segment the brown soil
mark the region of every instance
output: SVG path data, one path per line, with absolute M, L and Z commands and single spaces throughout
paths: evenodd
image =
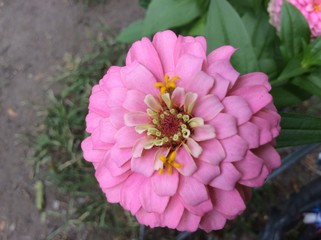
M 73 55 L 80 55 L 90 50 L 92 39 L 96 38 L 102 30 L 102 26 L 107 26 L 111 33 L 127 25 L 133 20 L 142 16 L 143 10 L 139 8 L 137 2 L 132 0 L 109 0 L 104 4 L 88 8 L 82 4 L 66 0 L 30 0 L 26 1 L 12 0 L 0 0 L 0 137 L 0 240 L 32 240 L 45 239 L 50 231 L 50 223 L 41 223 L 39 213 L 35 207 L 34 172 L 29 160 L 32 146 L 31 137 L 35 135 L 35 128 L 42 118 L 39 114 L 46 106 L 47 79 L 56 74 L 57 70 L 62 63 L 63 56 L 67 52 Z

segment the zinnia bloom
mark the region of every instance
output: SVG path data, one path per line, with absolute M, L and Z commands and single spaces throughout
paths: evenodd
M 317 37 L 321 35 L 321 0 L 285 0 L 287 1 L 293 5 L 303 14 L 307 21 L 311 30 L 312 35 L 313 37 Z M 268 7 L 268 11 L 270 15 L 270 22 L 279 32 L 280 30 L 280 22 L 283 0 L 271 0 Z
M 89 112 L 86 118 L 89 135 L 82 143 L 84 158 L 93 163 L 96 171 L 96 177 L 109 202 L 117 203 L 137 217 L 140 223 L 153 227 L 162 226 L 177 229 L 181 231 L 194 231 L 200 228 L 206 231 L 223 228 L 227 219 L 233 219 L 245 209 L 245 203 L 250 195 L 250 187 L 260 187 L 269 173 L 280 164 L 280 158 L 274 147 L 274 139 L 280 132 L 280 117 L 276 111 L 269 91 L 271 87 L 265 74 L 257 72 L 241 76 L 231 65 L 230 59 L 236 49 L 230 46 L 223 46 L 206 55 L 206 41 L 204 37 L 190 37 L 176 36 L 172 31 L 164 31 L 156 34 L 151 42 L 147 37 L 134 43 L 127 54 L 126 65 L 122 67 L 113 66 L 93 89 L 89 101 Z

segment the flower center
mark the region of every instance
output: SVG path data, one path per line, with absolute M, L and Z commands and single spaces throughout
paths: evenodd
M 320 12 L 321 10 L 321 0 L 314 0 L 313 3 L 313 8 L 315 12 Z
M 170 109 L 163 107 L 166 109 L 158 113 L 153 114 L 152 118 L 152 122 L 155 126 L 147 130 L 147 134 L 154 137 L 156 146 L 170 147 L 174 149 L 178 147 L 189 137 L 191 133 L 191 129 L 188 122 L 190 120 L 190 116 L 188 114 L 184 113 L 182 109 L 176 108 L 170 108 Z
M 185 144 L 193 133 L 195 127 L 202 126 L 204 125 L 204 120 L 199 117 L 192 117 L 192 112 L 197 99 L 197 94 L 191 92 L 185 93 L 184 89 L 176 87 L 175 81 L 181 78 L 177 76 L 171 78 L 166 74 L 163 82 L 158 82 L 154 84 L 154 87 L 159 88 L 160 94 L 157 98 L 149 94 L 144 98 L 144 102 L 148 107 L 146 112 L 149 117 L 149 121 L 144 123 L 139 123 L 141 116 L 138 112 L 127 116 L 127 120 L 130 125 L 135 127 L 136 132 L 140 134 L 145 133 L 148 137 L 144 139 L 143 146 L 138 142 L 134 147 L 134 151 L 140 154 L 143 149 L 150 149 L 154 147 L 158 147 L 166 149 L 166 155 L 157 155 L 154 165 L 154 169 L 158 171 L 161 175 L 166 168 L 169 175 L 172 174 L 173 168 L 178 169 L 183 167 L 183 165 L 175 161 L 177 150 L 184 144 Z M 146 120 L 146 114 L 143 118 Z

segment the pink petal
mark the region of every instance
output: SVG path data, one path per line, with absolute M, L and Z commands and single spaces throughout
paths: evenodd
M 205 186 L 201 183 L 191 177 L 183 177 L 180 179 L 179 188 L 179 194 L 185 205 L 185 204 L 193 206 L 197 205 L 205 201 L 209 198 L 207 190 Z
M 124 87 L 122 83 L 120 75 L 120 71 L 121 67 L 117 66 L 111 66 L 108 70 L 99 84 L 102 90 L 103 89 L 105 91 L 109 91 L 110 89 L 117 88 L 122 88 Z
M 273 138 L 277 137 L 279 135 L 280 129 L 280 124 L 281 118 L 279 114 L 278 114 L 276 110 L 272 110 L 265 108 L 263 110 L 258 112 L 255 116 L 264 119 L 268 122 L 270 130 L 272 133 Z
M 164 164 L 160 159 L 160 156 L 167 156 L 169 154 L 170 150 L 170 148 L 159 148 L 156 152 L 155 159 L 153 167 L 156 171 L 162 168 L 163 168 Z
M 151 182 L 153 190 L 157 195 L 162 196 L 174 196 L 177 191 L 179 179 L 179 175 L 177 171 L 173 171 L 173 173 L 168 175 L 167 171 L 164 171 L 161 175 L 157 172 L 155 172 L 151 178 Z
M 256 116 L 253 116 L 251 120 L 252 123 L 256 125 L 259 129 L 260 139 L 259 137 L 260 145 L 261 145 L 265 144 L 271 141 L 273 138 L 272 132 L 269 125 L 269 122 L 266 120 Z
M 222 103 L 224 104 L 224 112 L 235 117 L 236 117 L 237 123 L 237 125 L 240 125 L 248 121 L 249 121 L 253 114 L 251 109 L 248 104 L 243 98 L 236 96 L 229 96 L 224 99 Z
M 224 162 L 235 162 L 240 160 L 243 159 L 248 150 L 248 146 L 247 142 L 237 135 L 234 135 L 234 136 L 221 140 L 221 143 L 224 149 L 226 154 L 226 159 L 225 157 Z
M 188 84 L 192 81 L 193 81 L 195 75 L 202 69 L 203 59 L 198 57 L 192 56 L 194 55 L 185 54 L 178 60 L 174 74 L 180 77 L 180 80 L 176 82 L 178 86 L 185 88 L 186 84 Z
M 204 52 L 206 53 L 207 51 L 207 42 L 205 38 L 206 37 L 201 36 L 197 36 L 194 38 L 196 42 L 199 42 L 202 46 Z M 204 55 L 199 55 L 202 56 Z
M 175 48 L 175 53 L 174 53 L 176 61 L 180 59 L 179 58 L 185 54 L 189 54 L 203 59 L 206 60 L 206 40 L 202 37 L 194 37 L 196 38 L 189 36 L 185 37 L 181 36 L 178 36 L 177 42 Z
M 208 184 L 216 177 L 220 174 L 220 168 L 217 166 L 212 165 L 202 161 L 198 161 L 197 164 L 197 171 L 193 174 L 193 178 L 194 178 L 200 182 L 207 185 Z
M 127 88 L 113 88 L 107 93 L 106 94 L 108 95 L 107 102 L 108 106 L 111 107 L 117 107 L 122 106 L 123 103 L 126 97 L 127 92 Z
M 124 209 L 131 211 L 130 212 L 135 215 L 137 211 L 141 208 L 141 204 L 137 196 L 140 191 L 142 186 L 144 182 L 147 178 L 142 175 L 138 174 L 131 174 L 122 185 L 121 191 L 120 194 L 120 203 Z
M 119 148 L 119 146 L 117 144 L 113 146 L 110 151 L 110 158 L 113 159 L 117 166 L 120 167 L 131 159 L 132 155 L 132 149 L 130 148 Z
M 180 221 L 184 211 L 184 207 L 180 201 L 178 197 L 178 195 L 172 196 L 165 210 L 161 216 L 160 215 L 161 218 L 162 226 L 166 226 L 170 228 L 176 228 L 178 225 Z
M 158 54 L 165 73 L 173 72 L 175 67 L 174 58 L 174 50 L 176 45 L 177 37 L 175 33 L 171 31 L 167 30 L 167 31 L 156 33 L 153 38 L 152 42 Z
M 124 119 L 124 115 L 128 112 L 122 107 L 112 107 L 110 110 L 110 115 L 109 119 L 111 124 L 117 129 L 121 129 L 120 128 L 125 126 Z
M 150 180 L 147 180 L 143 186 L 142 187 L 140 192 L 139 193 L 139 198 L 142 205 L 145 211 L 149 212 L 160 213 L 160 214 L 164 212 L 168 204 L 170 198 L 167 196 L 160 196 L 155 193 L 152 188 Z
M 99 84 L 95 84 L 97 85 L 94 85 L 91 91 L 91 94 L 94 94 L 98 92 L 103 91 L 100 87 Z
M 106 166 L 109 170 L 112 176 L 117 177 L 125 173 L 129 170 L 130 170 L 130 163 L 129 161 L 122 165 L 123 166 L 118 166 L 116 163 L 117 160 L 111 158 L 111 154 L 109 152 L 106 157 L 105 157 L 107 161 L 105 163 L 105 168 Z
M 195 105 L 196 101 L 198 97 L 197 94 L 189 92 L 185 95 L 184 106 L 184 111 L 188 113 L 189 114 L 191 114 Z
M 100 115 L 100 116 L 104 117 L 108 117 L 109 113 L 108 99 L 108 95 L 103 91 L 99 91 L 92 94 L 89 99 L 89 109 L 90 111 Z
M 120 199 L 120 192 L 122 185 L 123 184 L 119 184 L 111 188 L 106 189 L 102 189 L 106 196 L 108 202 L 111 203 L 119 203 Z
M 185 206 L 185 208 L 189 211 L 194 214 L 202 217 L 204 215 L 208 212 L 212 210 L 213 209 L 213 205 L 211 200 L 209 199 L 199 204 L 194 206 L 188 205 Z
M 114 135 L 116 134 L 117 130 L 112 124 L 111 124 L 109 119 L 104 119 L 100 121 L 99 127 L 100 135 L 100 139 L 104 142 L 110 143 L 114 143 L 115 141 Z
M 267 105 L 272 102 L 272 97 L 264 86 L 248 86 L 246 87 L 240 88 L 230 93 L 232 95 L 239 96 L 246 100 L 248 103 L 253 113 L 256 113 Z
M 203 97 L 197 101 L 193 111 L 194 116 L 197 116 L 203 118 L 204 121 L 207 121 L 212 119 L 217 116 L 217 114 L 221 112 L 224 107 L 223 105 L 217 97 L 213 95 L 208 95 L 204 97 Z
M 193 158 L 190 154 L 184 147 L 180 147 L 177 153 L 175 160 L 177 163 L 182 164 L 182 166 L 181 168 L 177 168 L 177 172 L 178 171 L 184 176 L 190 176 L 196 171 L 197 167 Z
M 263 185 L 269 173 L 269 171 L 266 166 L 263 166 L 262 170 L 259 176 L 255 178 L 244 180 L 240 180 L 239 183 L 246 186 L 251 187 L 259 187 Z
M 97 150 L 93 149 L 92 137 L 87 137 L 86 139 L 82 141 L 81 146 L 83 153 L 84 159 L 87 161 L 92 162 L 94 163 L 99 162 L 103 159 L 106 152 L 105 150 Z
M 151 94 L 155 96 L 158 94 L 158 90 L 154 87 L 156 80 L 152 73 L 142 65 L 138 64 L 137 62 L 133 62 L 133 63 L 122 68 L 121 72 L 124 85 L 130 90 L 136 90 L 142 92 L 146 94 Z
M 136 61 L 145 67 L 151 72 L 152 72 L 156 79 L 160 80 L 163 79 L 164 75 L 161 62 L 159 58 L 158 54 L 153 45 L 149 39 L 144 37 L 141 41 L 136 41 L 131 47 L 128 52 L 126 59 L 126 64 L 127 66 L 131 64 Z
M 222 229 L 225 225 L 226 221 L 226 218 L 220 213 L 214 210 L 211 211 L 204 216 L 203 216 L 200 224 L 200 228 L 201 228 L 207 232 L 213 231 L 214 230 L 218 230 Z
M 239 214 L 245 210 L 246 206 L 244 202 L 244 201 L 239 192 L 235 189 L 228 191 L 218 189 L 214 189 L 211 193 L 212 201 L 213 199 L 214 209 L 217 211 L 225 215 L 232 216 L 238 215 Z
M 162 110 L 162 107 L 158 99 L 153 96 L 149 94 L 144 98 L 144 102 L 149 108 L 150 109 L 156 112 L 158 112 Z
M 130 113 L 126 113 L 124 117 L 125 125 L 130 127 L 132 126 L 136 126 L 138 125 L 150 123 L 150 119 L 146 112 L 128 112 Z
M 214 126 L 217 138 L 220 139 L 224 139 L 232 136 L 236 134 L 237 134 L 237 125 L 236 118 L 228 114 L 224 113 L 219 113 L 215 118 L 209 121 L 210 124 Z
M 216 139 L 212 139 L 200 143 L 203 150 L 202 154 L 199 157 L 199 159 L 212 165 L 217 165 L 224 159 L 226 155 L 224 150 L 220 142 Z
M 257 177 L 261 172 L 263 165 L 263 160 L 255 155 L 250 151 L 248 151 L 244 159 L 235 163 L 234 165 L 237 169 L 242 175 L 242 180 L 251 179 Z
M 195 141 L 191 138 L 188 138 L 185 145 L 184 143 L 183 145 L 188 152 L 194 157 L 196 158 L 199 157 L 199 156 L 202 152 L 202 147 Z
M 144 102 L 145 94 L 139 91 L 135 90 L 128 90 L 125 99 L 123 103 L 123 107 L 128 110 L 131 111 L 141 111 L 145 112 L 147 108 L 146 104 Z
M 184 103 L 185 99 L 185 90 L 182 88 L 178 87 L 176 88 L 175 88 L 171 96 L 171 99 L 172 101 L 175 106 L 182 107 Z
M 143 224 L 152 228 L 159 226 L 160 226 L 160 214 L 154 213 L 150 213 L 146 211 L 142 208 L 141 208 L 135 215 L 139 223 Z
M 271 90 L 271 86 L 269 83 L 268 76 L 265 74 L 261 72 L 252 72 L 239 77 L 239 78 L 233 89 L 236 89 L 249 86 L 255 86 L 255 85 L 259 86 L 263 86 L 269 91 Z
M 133 157 L 136 158 L 141 157 L 142 154 L 146 143 L 146 142 L 151 139 L 149 138 L 148 138 L 144 136 L 145 137 L 142 137 L 136 141 L 135 145 L 133 147 L 132 154 L 133 152 Z
M 272 143 L 271 143 L 259 147 L 259 148 L 253 150 L 253 153 L 264 160 L 264 163 L 270 172 L 271 171 L 276 168 L 278 168 L 281 164 L 281 160 L 280 156 L 274 147 Z
M 89 112 L 86 117 L 86 130 L 88 133 L 92 133 L 94 130 L 94 129 L 98 127 L 99 125 L 100 120 L 103 119 L 99 114 L 93 112 Z
M 142 136 L 134 131 L 136 130 L 132 127 L 129 127 L 125 126 L 118 130 L 116 134 L 115 133 L 115 138 L 117 143 L 120 148 L 126 148 L 133 147 L 138 139 L 139 138 Z
M 215 131 L 213 127 L 210 125 L 204 125 L 200 126 L 193 128 L 193 133 L 192 138 L 197 141 L 203 141 L 212 139 L 216 137 Z
M 153 168 L 155 157 L 156 151 L 158 151 L 154 148 L 149 150 L 144 151 L 141 157 L 137 158 L 132 157 L 131 162 L 131 169 L 134 173 L 135 172 L 145 175 L 147 177 L 151 177 L 154 172 L 154 168 Z
M 210 65 L 216 61 L 221 60 L 227 60 L 229 61 L 231 57 L 237 49 L 231 46 L 227 45 L 218 48 L 212 51 L 207 57 L 208 64 Z
M 116 177 L 115 177 L 110 173 L 109 169 L 101 164 L 100 164 L 96 170 L 95 175 L 96 178 L 99 183 L 99 184 L 102 189 L 109 188 L 113 187 L 123 182 L 127 179 L 130 174 L 130 171 L 128 171 L 123 174 Z
M 217 60 L 210 64 L 207 69 L 207 73 L 216 78 L 216 74 L 218 74 L 222 76 L 222 77 L 230 82 L 231 86 L 233 86 L 240 74 L 235 70 L 230 62 L 230 60 L 224 59 L 220 60 Z
M 197 230 L 201 219 L 201 217 L 193 214 L 188 211 L 185 210 L 182 217 L 181 218 L 180 222 L 176 229 L 179 231 L 186 231 L 193 232 Z
M 246 122 L 248 123 L 245 123 L 240 126 L 239 127 L 239 132 L 238 134 L 245 140 L 246 140 L 249 145 L 249 149 L 256 148 L 260 145 L 260 139 L 259 128 L 254 124 L 250 122 Z
M 214 86 L 211 90 L 210 93 L 215 95 L 216 96 L 221 100 L 225 97 L 230 86 L 230 81 L 229 81 L 218 74 L 215 74 L 211 76 L 215 77 L 213 78 L 215 79 Z
M 205 73 L 206 72 L 200 71 L 195 75 L 193 79 L 190 79 L 190 81 L 187 85 L 187 82 L 186 85 L 184 84 L 186 92 L 187 91 L 188 91 L 196 93 L 200 96 L 204 96 L 207 95 L 211 88 L 213 87 L 214 83 L 214 79 L 210 76 Z
M 91 135 L 92 139 L 92 141 L 94 149 L 96 149 L 109 150 L 113 145 L 113 143 L 109 143 L 104 141 L 102 141 L 101 137 L 101 133 L 100 128 L 96 128 Z
M 221 165 L 221 174 L 215 178 L 210 182 L 210 185 L 215 188 L 224 190 L 228 191 L 234 189 L 235 187 L 235 185 L 242 176 L 240 172 L 235 168 L 233 164 L 229 163 L 224 163 L 222 164 Z

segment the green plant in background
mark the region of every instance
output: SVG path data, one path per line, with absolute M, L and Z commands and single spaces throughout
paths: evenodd
M 62 225 L 70 223 L 75 224 L 80 224 L 84 222 L 88 222 L 97 226 L 108 229 L 113 233 L 120 233 L 130 236 L 135 235 L 137 230 L 137 224 L 130 215 L 123 212 L 119 207 L 106 204 L 105 196 L 101 192 L 93 174 L 94 170 L 91 165 L 84 161 L 80 147 L 80 143 L 84 138 L 85 116 L 87 113 L 88 97 L 90 93 L 91 86 L 100 79 L 110 64 L 120 64 L 123 60 L 123 52 L 124 46 L 111 41 L 97 42 L 94 51 L 90 54 L 86 55 L 79 61 L 73 61 L 58 80 L 64 81 L 64 87 L 62 91 L 54 96 L 53 92 L 49 94 L 51 105 L 48 109 L 46 118 L 44 123 L 45 127 L 44 131 L 38 138 L 35 147 L 35 166 L 37 178 L 48 180 L 58 186 L 58 189 L 67 195 L 70 211 L 68 217 Z

